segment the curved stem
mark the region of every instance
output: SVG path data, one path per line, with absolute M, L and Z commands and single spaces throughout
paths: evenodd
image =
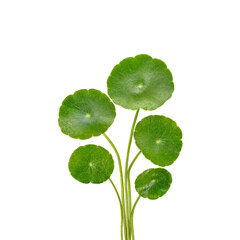
M 129 204 L 129 195 L 130 195 L 128 191 L 128 166 L 130 151 L 133 135 L 133 133 L 136 123 L 139 112 L 139 109 L 137 109 L 132 126 L 130 134 L 128 146 L 126 158 L 125 169 L 125 186 L 126 204 L 126 208 L 127 226 L 127 230 L 129 238 L 131 239 L 131 234 L 130 229 L 131 229 L 129 225 L 130 225 L 131 206 Z
M 121 200 L 120 196 L 117 189 L 115 185 L 111 179 L 110 177 L 109 180 L 111 183 L 117 195 L 119 201 L 121 214 L 121 228 L 120 226 L 121 234 L 121 240 L 123 240 L 123 234 L 122 229 L 123 231 L 122 227 L 123 229 L 123 212 Z
M 133 219 L 134 212 L 137 204 L 141 196 L 139 195 L 134 204 L 131 212 L 131 228 L 132 232 L 131 230 L 132 236 L 132 240 L 135 240 L 134 230 Z
M 128 231 L 127 227 L 128 225 L 126 220 L 125 211 L 125 203 L 124 190 L 123 173 L 121 161 L 120 156 L 115 146 L 108 136 L 104 133 L 103 134 L 104 138 L 105 137 L 112 147 L 116 154 L 118 161 L 120 175 L 121 189 L 122 208 L 123 219 L 124 227 L 125 238 L 128 239 Z
M 130 214 L 132 209 L 132 203 L 131 192 L 131 188 L 130 173 L 131 169 L 133 165 L 137 159 L 138 157 L 141 153 L 141 152 L 140 150 L 132 161 L 128 169 L 128 194 L 129 208 Z
M 117 189 L 115 185 L 111 179 L 110 177 L 109 180 L 111 183 L 117 195 L 119 201 L 120 207 L 121 211 L 122 209 L 122 205 L 120 196 Z
M 128 172 L 130 173 L 132 167 L 135 162 L 140 154 L 141 154 L 141 152 L 140 150 L 132 161 L 130 165 L 129 164 Z

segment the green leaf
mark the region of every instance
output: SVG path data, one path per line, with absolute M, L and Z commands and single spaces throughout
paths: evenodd
M 69 170 L 72 176 L 77 180 L 83 183 L 93 183 L 98 184 L 104 182 L 109 179 L 113 171 L 114 167 L 114 162 L 111 154 L 104 148 L 99 146 L 93 145 L 86 145 L 78 148 L 73 152 L 70 158 L 69 163 Z
M 84 89 L 76 92 L 72 95 L 67 96 L 62 103 L 59 113 L 59 125 L 63 133 L 68 135 L 73 138 L 85 139 L 89 139 L 93 136 L 98 136 L 107 131 L 107 130 L 113 122 L 116 115 L 115 108 L 114 104 L 110 100 L 107 95 L 98 90 L 92 89 L 88 90 Z
M 143 118 L 136 126 L 134 136 L 136 144 L 142 152 L 145 157 L 155 164 L 159 166 L 167 166 L 172 164 L 178 157 L 182 147 L 182 131 L 172 119 L 162 116 L 154 115 Z
M 141 108 L 145 110 L 153 110 L 159 107 L 165 103 L 171 96 L 174 89 L 174 85 L 172 79 L 172 75 L 170 71 L 164 62 L 158 59 L 154 59 L 147 55 L 143 54 L 142 55 L 138 55 L 134 58 L 130 57 L 123 60 L 117 65 L 113 69 L 108 79 L 107 83 L 108 89 L 108 93 L 114 103 L 119 105 L 127 109 L 135 110 Z
M 165 169 L 161 168 L 156 168 L 154 169 L 148 169 L 138 176 L 135 182 L 135 187 L 140 196 L 153 200 L 163 196 L 168 190 L 169 189 L 172 182 L 172 178 L 170 173 Z

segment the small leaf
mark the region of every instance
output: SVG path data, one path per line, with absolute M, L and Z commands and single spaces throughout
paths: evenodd
M 167 166 L 172 164 L 178 157 L 182 147 L 182 134 L 181 130 L 173 120 L 163 116 L 154 115 L 143 118 L 136 126 L 134 136 L 136 144 L 142 152 L 145 157 L 155 164 L 159 166 Z
M 104 182 L 109 179 L 113 171 L 114 167 L 114 162 L 111 154 L 104 148 L 99 146 L 93 145 L 86 145 L 78 148 L 74 151 L 70 158 L 69 163 L 69 170 L 72 176 L 77 180 L 83 183 L 93 183 L 98 184 Z
M 108 79 L 107 83 L 108 89 L 108 93 L 114 103 L 119 105 L 127 109 L 135 110 L 141 108 L 145 110 L 153 110 L 159 107 L 165 103 L 171 96 L 174 89 L 174 85 L 172 79 L 172 75 L 170 71 L 164 62 L 158 59 L 154 59 L 147 55 L 142 54 L 132 58 L 127 58 L 123 60 L 117 65 L 113 69 Z
M 172 178 L 170 173 L 165 169 L 161 168 L 156 168 L 154 169 L 148 169 L 138 176 L 135 182 L 135 187 L 140 196 L 153 200 L 163 196 L 168 190 L 169 189 L 172 182 Z
M 65 98 L 60 108 L 59 115 L 59 125 L 63 133 L 68 135 L 73 138 L 85 139 L 89 139 L 93 136 L 98 136 L 105 132 L 110 126 L 113 122 L 116 115 L 115 108 L 114 104 L 110 100 L 107 95 L 98 90 L 93 89 L 87 90 L 83 89 L 83 90 L 76 91 L 73 95 L 70 95 Z

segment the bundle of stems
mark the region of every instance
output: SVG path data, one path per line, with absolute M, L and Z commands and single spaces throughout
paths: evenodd
M 130 173 L 133 166 L 138 157 L 141 153 L 141 151 L 140 150 L 129 165 L 130 152 L 132 141 L 134 131 L 137 119 L 139 113 L 139 109 L 138 109 L 135 114 L 135 115 L 131 129 L 130 134 L 127 150 L 126 160 L 125 165 L 125 170 L 123 175 L 123 171 L 122 162 L 119 153 L 117 149 L 109 137 L 104 133 L 103 134 L 104 136 L 110 144 L 115 152 L 117 157 L 119 168 L 121 188 L 121 197 L 116 187 L 111 178 L 109 179 L 117 195 L 119 202 L 121 214 L 121 228 L 120 226 L 121 234 L 121 240 L 125 239 L 126 240 L 135 240 L 134 229 L 133 218 L 135 209 L 138 202 L 140 198 L 140 194 L 137 198 L 134 204 L 132 205 L 131 183 L 130 178 Z

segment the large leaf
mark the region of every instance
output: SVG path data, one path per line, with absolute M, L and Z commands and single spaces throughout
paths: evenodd
M 59 125 L 63 133 L 68 135 L 73 138 L 85 139 L 89 139 L 93 136 L 98 136 L 105 132 L 110 126 L 113 122 L 116 115 L 115 108 L 114 104 L 109 100 L 108 96 L 98 90 L 92 89 L 88 90 L 85 89 L 77 91 L 72 95 L 70 95 L 65 98 L 60 108 L 59 115 Z
M 172 119 L 162 116 L 155 115 L 146 117 L 139 122 L 136 126 L 134 136 L 136 144 L 142 152 L 145 157 L 155 164 L 159 166 L 167 166 L 172 164 L 178 157 L 182 147 L 182 131 Z
M 111 154 L 107 150 L 102 147 L 94 145 L 86 145 L 78 148 L 74 151 L 70 158 L 69 163 L 69 170 L 72 176 L 77 180 L 83 183 L 94 183 L 98 184 L 103 182 L 110 178 L 114 168 L 114 162 Z
M 127 109 L 135 110 L 141 108 L 145 110 L 153 110 L 159 107 L 165 103 L 171 96 L 174 89 L 174 85 L 172 79 L 172 75 L 170 71 L 164 62 L 158 59 L 154 59 L 147 55 L 143 54 L 142 55 L 138 55 L 134 58 L 130 57 L 123 60 L 117 65 L 113 69 L 107 81 L 108 91 L 109 96 L 111 97 L 114 103 L 119 105 Z
M 169 189 L 172 182 L 172 178 L 170 173 L 165 169 L 161 168 L 156 168 L 154 169 L 148 169 L 138 176 L 135 182 L 135 187 L 140 196 L 153 200 L 163 196 L 168 190 Z

